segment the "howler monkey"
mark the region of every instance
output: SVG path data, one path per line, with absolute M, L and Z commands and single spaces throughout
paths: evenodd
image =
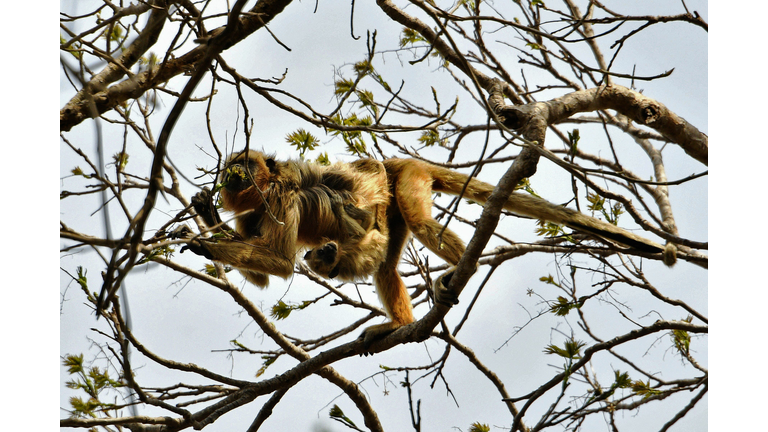
M 484 204 L 493 190 L 493 186 L 454 171 L 414 159 L 390 159 L 380 162 L 369 159 L 323 166 L 296 161 L 280 162 L 262 153 L 251 150 L 233 155 L 224 166 L 220 196 L 223 209 L 236 213 L 235 237 L 221 239 L 191 238 L 187 247 L 197 253 L 240 269 L 249 281 L 266 287 L 268 274 L 287 278 L 292 274 L 296 255 L 301 249 L 310 248 L 305 257 L 311 268 L 324 276 L 352 280 L 373 275 L 378 294 L 390 318 L 389 322 L 367 328 L 362 335 L 367 346 L 377 338 L 413 321 L 410 297 L 397 269 L 405 243 L 412 233 L 422 244 L 451 265 L 456 266 L 465 249 L 461 239 L 432 218 L 432 194 L 439 191 L 459 196 L 467 183 L 462 197 Z M 504 205 L 505 209 L 514 213 L 565 225 L 645 252 L 662 253 L 665 247 L 620 228 L 528 194 L 512 193 Z M 452 273 L 450 269 L 435 282 L 435 301 L 450 305 L 457 301 L 445 288 L 444 283 Z M 215 213 L 210 204 L 210 192 L 203 191 L 193 199 L 197 213 L 202 215 Z M 206 223 L 213 224 L 217 219 L 208 216 Z

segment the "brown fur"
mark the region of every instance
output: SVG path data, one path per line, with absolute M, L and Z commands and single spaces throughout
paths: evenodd
M 337 277 L 343 280 L 352 281 L 365 278 L 374 273 L 385 258 L 388 229 L 386 221 L 386 212 L 390 197 L 385 168 L 382 163 L 371 159 L 362 159 L 350 164 L 366 185 L 365 189 L 368 196 L 367 202 L 376 203 L 361 209 L 345 202 L 343 207 L 335 207 L 334 212 L 342 219 L 342 223 L 349 231 L 341 243 L 330 239 L 323 246 L 308 251 L 303 257 L 312 270 L 325 277 L 332 278 Z M 362 224 L 352 223 L 352 220 L 362 219 Z
M 265 287 L 267 273 L 285 278 L 292 274 L 296 255 L 301 248 L 317 248 L 307 253 L 307 260 L 312 268 L 327 277 L 335 270 L 342 279 L 353 280 L 373 274 L 378 294 L 391 320 L 387 323 L 370 327 L 363 333 L 366 345 L 401 326 L 413 322 L 411 299 L 397 270 L 404 245 L 411 233 L 425 246 L 451 265 L 457 264 L 465 249 L 462 239 L 431 217 L 433 191 L 459 195 L 468 179 L 466 175 L 413 159 L 388 159 L 383 164 L 369 159 L 349 164 L 339 163 L 326 168 L 297 161 L 279 162 L 259 152 L 252 151 L 231 157 L 225 168 L 227 187 L 221 190 L 221 199 L 224 209 L 237 213 L 251 211 L 236 220 L 236 238 L 221 240 L 200 240 L 188 247 L 196 252 L 238 268 L 254 283 Z M 617 227 L 527 194 L 512 193 L 504 208 L 515 213 L 569 226 L 648 252 L 662 252 L 663 247 Z M 484 204 L 494 188 L 490 185 L 472 178 L 464 192 L 463 197 Z M 436 280 L 435 300 L 446 305 L 457 301 L 444 289 L 451 270 Z M 251 178 L 260 189 L 280 225 L 267 215 L 264 204 L 251 184 Z M 334 245 L 325 251 L 334 256 L 318 257 L 318 250 Z M 374 218 L 370 228 L 368 215 Z M 197 213 L 208 211 L 202 207 Z

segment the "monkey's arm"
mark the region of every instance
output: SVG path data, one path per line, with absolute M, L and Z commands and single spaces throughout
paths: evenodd
M 188 243 L 181 251 L 189 250 L 194 253 L 250 273 L 262 273 L 287 278 L 293 273 L 294 262 L 293 257 L 295 253 L 287 253 L 269 244 L 260 238 L 255 238 L 248 241 L 240 240 L 201 238 L 190 238 Z M 259 283 L 261 287 L 266 283 Z
M 293 272 L 294 258 L 298 249 L 297 242 L 297 222 L 295 216 L 285 218 L 286 223 L 281 226 L 276 224 L 258 235 L 247 236 L 235 231 L 227 231 L 228 236 L 214 236 L 210 238 L 203 238 L 188 229 L 180 236 L 187 239 L 188 243 L 182 248 L 182 252 L 188 250 L 212 260 L 237 268 L 252 282 L 260 286 L 267 286 L 267 274 L 288 278 Z M 222 231 L 230 228 L 224 225 L 218 231 Z M 202 199 L 207 197 L 203 196 L 197 197 Z

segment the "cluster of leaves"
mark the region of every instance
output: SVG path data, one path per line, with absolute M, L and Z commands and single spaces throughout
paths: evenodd
M 281 300 L 276 304 L 272 307 L 270 315 L 277 320 L 281 320 L 285 319 L 289 316 L 292 311 L 297 310 L 301 310 L 309 306 L 313 302 L 309 301 L 305 301 L 300 304 L 294 305 L 290 305 L 286 303 Z
M 329 414 L 330 417 L 335 420 L 354 430 L 360 430 L 350 418 L 346 416 L 342 410 L 338 405 L 334 404 L 332 408 L 330 409 Z
M 595 193 L 587 193 L 587 201 L 589 202 L 588 209 L 592 211 L 601 213 L 607 222 L 617 226 L 619 216 L 624 213 L 621 203 L 613 203 L 613 205 L 605 205 L 611 203 L 605 199 L 605 198 Z
M 691 338 L 690 333 L 684 330 L 674 329 L 670 333 L 674 346 L 677 350 L 681 354 L 686 357 L 690 355 L 690 348 Z M 689 316 L 682 320 L 684 322 L 691 323 L 693 318 L 690 314 Z
M 547 354 L 554 354 L 570 360 L 577 360 L 581 358 L 580 350 L 586 345 L 586 343 L 571 338 L 566 340 L 563 348 L 557 346 L 553 344 L 548 345 L 543 351 Z
M 62 361 L 68 372 L 74 378 L 66 382 L 66 386 L 71 389 L 80 390 L 84 391 L 87 395 L 87 399 L 76 396 L 70 397 L 70 404 L 72 408 L 71 418 L 82 418 L 87 417 L 96 418 L 100 413 L 103 414 L 110 410 L 117 410 L 117 405 L 103 402 L 99 398 L 100 394 L 105 390 L 112 389 L 117 389 L 125 385 L 120 379 L 116 380 L 111 378 L 106 370 L 102 371 L 99 367 L 95 366 L 87 367 L 84 363 L 84 357 L 81 353 L 80 355 L 66 355 Z
M 566 238 L 569 241 L 573 242 L 573 241 L 569 233 L 566 233 L 561 225 L 554 223 L 542 220 L 537 220 L 537 227 L 535 231 L 537 235 L 549 238 L 562 237 Z
M 627 372 L 623 372 L 616 370 L 614 372 L 614 381 L 607 389 L 597 388 L 592 391 L 593 395 L 589 399 L 588 403 L 594 401 L 605 400 L 614 394 L 617 389 L 630 389 L 636 396 L 640 396 L 644 399 L 663 394 L 660 390 L 653 388 L 650 381 L 632 380 Z M 563 387 L 567 387 L 572 365 L 574 361 L 582 358 L 581 349 L 587 344 L 569 337 L 561 347 L 551 344 L 546 347 L 544 351 L 547 354 L 553 354 L 567 359 L 564 368 L 565 375 L 563 379 Z
M 175 251 L 175 249 L 167 245 L 165 245 L 160 247 L 156 247 L 151 250 L 150 253 L 145 256 L 136 263 L 139 264 L 143 264 L 152 261 L 161 256 L 167 260 L 170 260 L 171 256 Z
M 352 68 L 355 75 L 354 79 L 341 77 L 334 82 L 334 93 L 341 104 L 353 95 L 357 97 L 356 103 L 360 106 L 364 113 L 352 113 L 345 115 L 338 113 L 331 118 L 332 122 L 344 128 L 333 131 L 333 135 L 341 137 L 347 146 L 347 150 L 353 155 L 364 156 L 367 152 L 367 147 L 362 130 L 348 130 L 354 128 L 362 129 L 372 126 L 380 117 L 380 107 L 375 101 L 373 92 L 359 87 L 360 82 L 366 77 L 371 79 L 386 91 L 391 93 L 391 88 L 384 78 L 375 70 L 370 58 L 352 64 Z M 371 133 L 370 137 L 375 142 L 377 137 Z
M 586 297 L 580 297 L 577 302 L 573 302 L 562 296 L 558 296 L 557 301 L 552 303 L 550 306 L 550 312 L 552 312 L 558 316 L 567 316 L 571 310 L 581 308 L 586 300 Z
M 587 404 L 592 402 L 605 400 L 612 396 L 615 393 L 616 389 L 622 389 L 631 388 L 633 384 L 632 380 L 630 378 L 628 373 L 615 370 L 614 373 L 614 381 L 608 389 L 605 389 L 598 387 L 593 390 L 593 396 L 589 398 Z
M 436 145 L 446 145 L 448 140 L 445 137 L 441 138 L 438 129 L 430 129 L 423 132 L 418 139 L 418 142 L 424 146 L 429 147 Z
M 564 376 L 562 385 L 564 390 L 569 384 L 569 378 L 572 372 L 572 367 L 575 360 L 581 359 L 581 350 L 587 343 L 571 338 L 569 338 L 564 344 L 562 348 L 552 344 L 548 345 L 544 350 L 544 353 L 557 355 L 566 359 L 566 362 L 564 366 Z
M 112 156 L 114 165 L 118 168 L 119 171 L 124 171 L 128 163 L 129 155 L 123 151 L 116 153 Z
M 306 152 L 314 150 L 320 143 L 319 139 L 304 129 L 299 129 L 287 135 L 285 140 L 290 145 L 294 147 L 299 151 L 300 157 L 302 160 L 304 157 Z
M 441 65 L 444 67 L 448 67 L 450 63 L 441 57 L 438 51 L 431 48 L 431 44 L 418 32 L 409 28 L 403 28 L 399 42 L 400 48 L 417 48 L 430 47 L 429 56 L 435 58 L 441 59 Z M 434 28 L 435 33 L 439 34 L 441 29 Z
M 367 146 L 362 131 L 338 130 L 334 130 L 333 135 L 341 137 L 347 147 L 347 151 L 353 155 L 364 156 L 367 151 Z M 354 112 L 351 115 L 344 117 L 338 114 L 332 119 L 337 125 L 348 127 L 368 127 L 373 124 L 373 120 L 371 116 L 359 117 Z M 375 140 L 375 136 L 371 133 L 371 137 Z

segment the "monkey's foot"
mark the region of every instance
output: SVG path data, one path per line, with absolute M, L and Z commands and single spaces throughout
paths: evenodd
M 433 285 L 434 299 L 435 303 L 443 305 L 449 308 L 459 303 L 458 293 L 448 289 L 449 283 L 455 272 L 455 268 L 454 268 L 447 271 L 441 275 L 434 281 Z
M 371 326 L 363 330 L 358 339 L 363 341 L 363 346 L 366 350 L 362 355 L 369 356 L 367 355 L 372 354 L 367 351 L 374 342 L 383 338 L 390 334 L 400 327 L 402 325 L 392 322 L 388 322 L 381 324 Z
M 451 270 L 445 273 L 444 273 L 437 278 L 433 284 L 434 300 L 436 304 L 441 304 L 447 307 L 451 307 L 459 303 L 458 296 L 455 292 L 450 291 L 447 287 L 455 271 Z

